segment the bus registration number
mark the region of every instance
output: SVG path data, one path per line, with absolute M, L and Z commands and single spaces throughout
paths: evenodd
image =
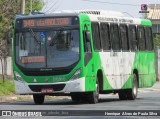
M 53 91 L 53 88 L 42 88 L 41 91 L 41 93 L 53 93 L 54 89 Z

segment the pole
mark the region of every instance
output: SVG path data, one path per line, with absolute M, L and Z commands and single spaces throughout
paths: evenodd
M 25 0 L 21 0 L 21 14 L 25 14 Z
M 31 15 L 32 13 L 32 0 L 30 0 L 30 11 L 29 11 Z

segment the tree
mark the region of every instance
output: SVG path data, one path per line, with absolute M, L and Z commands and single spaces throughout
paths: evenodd
M 160 35 L 156 34 L 155 38 L 154 39 L 154 44 L 155 48 L 158 46 L 160 46 Z
M 7 34 L 10 29 L 9 29 L 13 21 L 16 14 L 20 14 L 20 8 L 21 0 L 0 0 L 0 59 L 2 71 L 3 83 L 4 81 L 4 71 L 3 60 L 7 57 L 8 53 L 7 42 L 6 43 L 8 36 L 8 34 Z M 33 0 L 32 2 L 32 6 L 33 10 L 37 10 L 37 11 L 41 9 L 43 7 L 43 3 L 42 0 Z M 30 5 L 30 0 L 26 0 L 26 11 L 27 15 L 29 13 Z

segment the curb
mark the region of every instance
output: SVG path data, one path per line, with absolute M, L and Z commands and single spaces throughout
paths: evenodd
M 7 95 L 5 96 L 0 96 L 0 102 L 13 102 L 20 101 L 33 100 L 33 99 L 32 95 L 18 95 L 10 96 L 12 95 Z M 70 98 L 68 96 L 46 96 L 45 99 L 57 99 Z
M 16 95 L 12 96 L 9 95 L 5 96 L 0 96 L 0 102 L 13 102 L 21 100 L 29 100 L 33 99 L 31 95 Z
M 143 89 L 138 89 L 138 92 L 142 93 L 145 92 L 158 91 L 160 91 L 160 89 L 154 88 L 141 88 Z

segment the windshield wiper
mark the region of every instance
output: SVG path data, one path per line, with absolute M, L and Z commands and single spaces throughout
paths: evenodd
M 39 40 L 39 39 L 32 29 L 29 29 L 30 32 L 34 38 L 37 42 L 39 44 L 41 44 L 41 40 Z

